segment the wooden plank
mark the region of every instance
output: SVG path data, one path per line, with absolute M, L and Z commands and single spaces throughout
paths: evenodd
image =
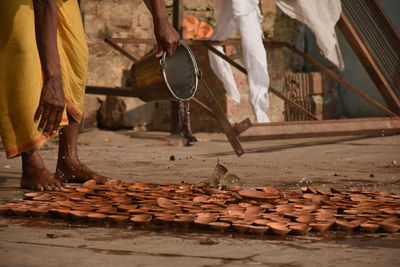
M 400 99 L 398 98 L 390 84 L 380 69 L 368 48 L 361 39 L 357 31 L 350 21 L 346 14 L 342 13 L 338 25 L 339 28 L 350 45 L 362 64 L 374 83 L 381 94 L 392 111 L 393 111 L 398 115 L 400 115 Z
M 134 97 L 133 92 L 133 90 L 129 88 L 118 88 L 94 86 L 86 86 L 86 90 L 85 93 L 88 94 L 106 95 L 111 96 L 119 96 L 130 97 Z
M 139 60 L 132 55 L 126 50 L 120 46 L 111 39 L 109 38 L 105 38 L 104 41 L 105 42 L 119 52 L 123 55 L 127 57 L 129 59 L 134 62 L 138 61 Z
M 252 124 L 249 118 L 246 118 L 246 119 L 240 122 L 235 124 L 233 128 L 234 128 L 235 131 L 239 134 L 243 133 L 244 132 L 252 126 Z
M 239 136 L 240 141 L 253 141 L 278 139 L 305 138 L 331 136 L 362 135 L 360 136 L 379 135 L 388 135 L 400 133 L 400 119 L 397 119 L 384 117 L 384 118 L 352 119 L 335 120 L 315 121 L 291 122 L 255 124 L 250 128 Z
M 203 86 L 199 87 L 199 90 L 202 89 L 207 97 L 207 102 L 213 104 L 208 106 L 212 109 L 214 117 L 218 122 L 223 131 L 238 157 L 245 153 L 245 152 L 238 138 L 238 134 L 232 126 L 228 120 L 226 116 L 213 93 L 204 80 L 205 79 L 200 79 L 200 81 Z

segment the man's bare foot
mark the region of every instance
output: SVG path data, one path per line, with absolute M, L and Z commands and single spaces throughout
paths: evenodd
M 23 172 L 20 183 L 21 188 L 43 191 L 60 191 L 63 187 L 62 183 L 58 180 L 56 180 L 52 174 L 45 166 L 38 152 L 27 152 L 22 154 L 23 168 Z
M 109 178 L 98 174 L 93 171 L 83 164 L 78 160 L 59 159 L 57 164 L 55 176 L 59 181 L 66 182 L 74 182 L 81 183 L 85 182 L 89 180 L 95 180 L 99 184 L 104 184 Z

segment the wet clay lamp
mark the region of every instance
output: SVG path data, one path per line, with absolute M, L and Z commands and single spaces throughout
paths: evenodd
M 249 227 L 249 232 L 251 233 L 263 235 L 265 233 L 271 228 L 267 226 L 258 226 L 252 225 L 250 226 Z
M 281 235 L 285 235 L 287 234 L 292 230 L 286 226 L 284 225 L 286 224 L 278 223 L 269 223 L 268 225 L 271 229 L 274 234 Z
M 34 216 L 41 217 L 46 215 L 49 212 L 50 208 L 51 207 L 45 206 L 41 207 L 38 207 L 30 208 L 29 211 L 33 217 Z
M 89 180 L 82 184 L 83 187 L 88 188 L 92 188 L 92 189 L 96 187 L 96 181 L 94 180 Z
M 385 232 L 390 233 L 395 233 L 399 231 L 400 229 L 400 225 L 384 223 L 381 223 L 380 225 Z
M 141 214 L 137 215 L 133 215 L 129 220 L 135 224 L 139 225 L 143 225 L 147 224 L 152 220 L 152 216 L 147 214 Z
M 336 220 L 335 224 L 336 224 L 339 230 L 350 232 L 354 230 L 355 228 L 359 226 L 359 224 L 354 222 L 350 222 L 343 220 Z
M 231 225 L 237 232 L 241 233 L 245 233 L 249 231 L 251 227 L 251 225 L 244 224 L 235 223 Z
M 92 212 L 87 215 L 89 216 L 87 216 L 90 221 L 98 223 L 103 222 L 107 217 L 107 215 L 102 213 Z
M 363 223 L 365 224 L 361 224 L 360 226 L 363 231 L 367 233 L 374 233 L 379 229 L 380 225 L 371 223 Z
M 330 223 L 325 222 L 322 222 L 318 223 L 310 223 L 309 225 L 312 229 L 314 231 L 319 232 L 323 233 L 321 232 L 325 232 L 333 225 Z
M 23 216 L 28 213 L 29 207 L 30 206 L 23 205 L 19 205 L 21 206 L 17 206 L 13 207 L 10 209 L 12 214 L 18 216 Z
M 123 215 L 110 215 L 106 218 L 112 221 L 114 223 L 119 224 L 123 224 L 128 222 L 129 220 L 129 216 Z
M 7 215 L 10 209 L 10 208 L 4 205 L 0 205 L 0 215 Z
M 311 229 L 311 227 L 306 224 L 298 224 L 294 225 L 290 225 L 289 228 L 292 229 L 292 232 L 297 235 L 306 235 Z
M 230 223 L 222 222 L 210 222 L 209 225 L 212 229 L 218 230 L 222 232 L 224 231 L 232 225 Z
M 71 218 L 74 220 L 81 220 L 86 219 L 89 214 L 89 212 L 83 211 L 73 210 L 71 211 L 70 212 Z

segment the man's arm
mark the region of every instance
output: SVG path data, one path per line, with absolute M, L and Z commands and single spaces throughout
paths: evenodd
M 34 117 L 35 122 L 40 120 L 38 128 L 39 131 L 43 131 L 44 134 L 55 133 L 59 128 L 65 104 L 65 100 L 62 82 L 61 70 L 57 44 L 57 29 L 58 25 L 57 14 L 57 0 L 33 0 L 34 6 L 35 22 L 36 40 L 44 78 L 39 105 Z
M 157 40 L 158 46 L 158 51 L 157 55 L 158 57 L 162 55 L 163 51 L 166 51 L 168 56 L 171 56 L 175 51 L 178 45 L 179 45 L 180 37 L 178 33 L 171 24 L 168 19 L 168 15 L 166 9 L 164 0 L 145 0 L 146 5 L 148 6 L 151 12 L 153 17 L 154 29 L 154 33 Z

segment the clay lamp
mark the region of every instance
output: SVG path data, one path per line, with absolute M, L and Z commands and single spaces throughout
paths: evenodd
M 111 187 L 116 187 L 120 185 L 121 184 L 121 180 L 111 179 L 109 179 L 105 184 L 106 186 Z
M 334 188 L 330 187 L 330 189 L 331 193 L 336 194 L 341 194 L 341 191 L 338 190 Z
M 91 194 L 93 193 L 93 189 L 84 187 L 76 187 L 75 190 L 80 193 L 87 194 Z
M 310 223 L 309 225 L 312 229 L 314 231 L 323 233 L 321 232 L 327 232 L 325 231 L 329 230 L 332 225 L 332 223 L 324 222 L 320 222 L 316 223 Z
M 168 224 L 174 222 L 175 218 L 176 217 L 172 215 L 162 214 L 156 214 L 155 216 L 156 222 L 163 224 Z
M 368 223 L 364 223 L 360 225 L 361 228 L 364 232 L 369 233 L 374 233 L 378 230 L 380 226 L 378 224 Z
M 381 223 L 380 225 L 385 232 L 390 233 L 395 233 L 399 231 L 400 229 L 400 225 L 385 223 Z
M 174 221 L 175 222 L 180 225 L 186 227 L 193 222 L 194 222 L 195 218 L 195 216 L 180 216 L 182 217 L 175 218 Z
M 144 214 L 141 214 L 137 215 L 133 215 L 129 220 L 135 224 L 140 225 L 145 225 L 149 223 L 152 219 L 152 215 Z
M 250 190 L 242 190 L 238 192 L 241 197 L 253 199 L 262 200 L 269 200 L 279 198 L 279 196 L 272 196 L 272 195 L 262 191 Z
M 63 187 L 62 189 L 61 187 L 61 192 L 66 193 L 71 193 L 75 192 L 75 189 L 73 188 L 67 188 Z
M 24 195 L 26 199 L 34 199 L 32 198 L 40 196 L 44 193 L 40 192 L 27 192 L 29 193 L 25 193 Z
M 86 211 L 73 210 L 71 211 L 70 212 L 71 218 L 74 220 L 82 220 L 87 218 L 87 217 L 90 213 Z
M 237 223 L 233 223 L 235 224 L 232 224 L 232 226 L 237 232 L 241 233 L 245 233 L 249 231 L 251 227 L 251 225 Z
M 266 193 L 272 195 L 277 195 L 281 192 L 277 189 L 272 187 L 262 187 L 262 190 Z
M 59 218 L 66 220 L 70 219 L 71 215 L 71 210 L 69 209 L 62 208 L 60 209 L 52 209 L 51 211 L 58 215 Z
M 306 235 L 311 229 L 311 227 L 306 224 L 298 224 L 294 225 L 290 225 L 289 227 L 292 231 L 294 234 L 299 235 Z
M 267 226 L 270 222 L 271 224 L 271 221 L 263 219 L 256 219 L 255 221 L 254 219 L 254 224 L 260 226 Z
M 230 223 L 222 222 L 210 222 L 209 225 L 212 229 L 218 230 L 222 232 L 224 231 L 232 225 Z
M 94 189 L 96 186 L 96 181 L 94 180 L 89 180 L 82 184 L 83 187 L 88 188 Z
M 300 215 L 294 220 L 300 223 L 305 223 L 307 224 L 313 222 L 315 219 L 315 217 L 311 215 Z
M 281 235 L 285 235 L 287 234 L 292 230 L 285 225 L 285 224 L 275 222 L 273 223 L 269 223 L 268 225 L 271 229 L 274 234 Z
M 83 211 L 91 211 L 94 209 L 90 206 L 84 205 L 75 205 L 72 207 L 74 210 Z
M 41 217 L 46 215 L 49 211 L 50 209 L 51 208 L 47 206 L 44 206 L 40 207 L 30 208 L 29 211 L 32 215 L 33 216 Z
M 302 192 L 307 193 L 318 194 L 318 192 L 316 188 L 312 187 L 301 187 L 301 191 L 304 191 Z
M 270 228 L 271 227 L 265 226 L 256 226 L 253 225 L 249 226 L 249 232 L 252 233 L 262 235 L 267 232 Z
M 88 214 L 88 219 L 93 222 L 99 223 L 104 221 L 107 217 L 107 215 L 102 213 L 92 212 Z
M 359 223 L 352 221 L 340 220 L 336 220 L 335 222 L 339 230 L 350 232 L 354 230 L 355 228 L 359 226 Z
M 50 201 L 52 197 L 51 196 L 49 193 L 43 193 L 37 196 L 33 197 L 33 200 L 40 201 Z
M 105 207 L 96 210 L 96 212 L 101 213 L 105 213 L 109 214 L 117 212 L 117 209 L 111 206 L 103 206 Z
M 207 217 L 197 217 L 194 221 L 195 225 L 202 227 L 207 227 L 211 221 L 214 221 L 211 218 Z
M 23 215 L 27 214 L 28 210 L 29 210 L 29 206 L 23 205 L 19 205 L 21 206 L 16 206 L 11 208 L 11 212 L 13 215 L 20 216 L 25 216 Z
M 132 205 L 124 204 L 120 204 L 122 205 L 118 205 L 118 210 L 122 211 L 129 212 L 129 210 L 136 210 L 138 207 L 138 205 Z
M 123 215 L 109 215 L 106 217 L 114 223 L 117 224 L 124 224 L 128 222 L 129 220 L 129 216 Z
M 176 207 L 175 205 L 171 200 L 164 197 L 161 197 L 157 198 L 157 203 L 159 207 L 167 209 L 175 209 Z
M 265 212 L 265 209 L 262 208 L 258 206 L 251 206 L 253 207 L 248 207 L 246 208 L 244 213 L 247 214 L 256 214 Z
M 7 215 L 10 209 L 8 206 L 4 205 L 0 205 L 0 215 Z

